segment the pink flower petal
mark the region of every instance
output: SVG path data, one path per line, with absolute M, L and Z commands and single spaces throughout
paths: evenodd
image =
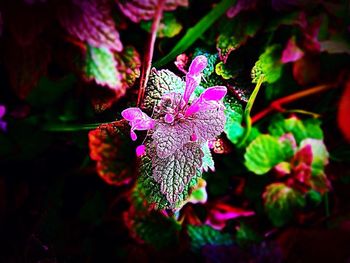
M 201 55 L 202 56 L 197 56 L 192 62 L 189 68 L 189 71 L 186 76 L 186 88 L 184 94 L 184 98 L 183 96 L 186 105 L 191 95 L 195 89 L 200 83 L 201 79 L 201 73 L 205 68 L 207 65 L 207 59 L 205 56 Z
M 209 88 L 202 93 L 198 99 L 194 101 L 191 105 L 186 111 L 185 116 L 189 116 L 197 112 L 202 111 L 210 110 L 218 108 L 223 107 L 223 105 L 220 101 L 226 94 L 227 90 L 226 87 L 222 86 L 217 86 Z
M 132 121 L 137 118 L 142 118 L 142 116 L 143 112 L 138 108 L 134 107 L 135 108 L 130 108 L 123 110 L 121 114 L 125 120 Z
M 294 38 L 290 38 L 284 50 L 283 51 L 281 59 L 282 63 L 284 63 L 293 62 L 299 60 L 302 56 L 303 58 L 304 53 L 297 45 Z

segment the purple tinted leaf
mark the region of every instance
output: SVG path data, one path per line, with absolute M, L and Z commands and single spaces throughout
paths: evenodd
M 197 135 L 198 141 L 206 141 L 214 139 L 219 135 L 220 135 L 224 128 L 226 120 L 225 115 L 223 110 L 219 110 L 215 109 L 213 110 L 203 111 L 195 113 L 193 117 L 192 123 L 194 132 Z
M 86 42 L 91 45 L 97 47 L 103 47 L 120 52 L 123 48 L 122 44 L 119 38 L 119 34 L 115 27 L 114 21 L 110 13 L 110 7 L 106 0 L 93 1 L 95 0 L 73 0 L 70 5 L 62 5 L 59 14 L 59 20 L 63 27 L 67 30 L 69 34 L 83 42 Z
M 186 143 L 181 149 L 177 149 L 174 153 L 165 158 L 159 158 L 156 154 L 152 161 L 153 172 L 153 176 L 154 180 L 160 184 L 160 188 L 161 192 L 165 195 L 167 199 L 171 204 L 175 204 L 178 200 L 185 187 L 195 175 L 197 171 L 201 166 L 203 154 L 198 144 L 196 143 Z
M 238 0 L 235 5 L 228 9 L 226 14 L 228 18 L 232 18 L 231 19 L 238 15 L 241 11 L 243 11 L 251 9 L 255 9 L 257 4 L 257 0 Z
M 158 0 L 131 0 L 127 1 L 123 0 L 121 1 L 117 1 L 118 6 L 125 16 L 126 16 L 131 20 L 136 23 L 140 22 L 142 20 L 150 20 L 154 17 L 158 3 Z M 164 11 L 170 11 L 175 10 L 179 6 L 188 6 L 188 0 L 166 0 L 164 4 Z
M 156 151 L 159 158 L 167 158 L 177 150 L 181 148 L 185 144 L 190 141 L 190 138 L 192 134 L 192 130 L 191 123 L 187 121 L 179 121 L 173 125 L 165 123 L 158 123 L 156 127 L 155 131 L 152 137 L 156 146 Z

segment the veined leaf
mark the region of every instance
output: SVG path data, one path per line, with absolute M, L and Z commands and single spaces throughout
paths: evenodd
M 285 160 L 286 156 L 285 152 L 283 150 L 283 145 L 279 142 L 277 138 L 275 138 L 270 135 L 261 135 L 251 142 L 247 148 L 244 156 L 245 160 L 245 166 L 251 171 L 259 175 L 265 174 L 276 165 L 281 162 Z

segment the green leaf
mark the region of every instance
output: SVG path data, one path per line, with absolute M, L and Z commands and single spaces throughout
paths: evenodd
M 172 204 L 167 200 L 166 196 L 162 193 L 160 188 L 160 184 L 156 182 L 153 178 L 152 173 L 152 162 L 149 156 L 146 155 L 141 158 L 140 169 L 140 175 L 138 178 L 136 186 L 137 191 L 140 191 L 149 204 L 155 205 L 155 209 L 178 209 L 182 207 L 184 203 L 189 197 L 191 190 L 198 185 L 198 178 L 202 175 L 198 170 L 196 175 L 192 177 L 188 184 L 185 185 L 184 189 L 178 196 L 178 200 L 176 204 Z
M 161 21 L 158 28 L 157 37 L 161 38 L 168 37 L 166 38 L 171 38 L 179 34 L 182 29 L 182 25 L 178 22 L 174 14 L 170 12 L 165 12 Z M 148 32 L 151 32 L 152 20 L 149 21 L 142 21 L 140 25 L 141 27 L 142 28 Z
M 154 66 L 158 68 L 164 65 L 173 60 L 176 56 L 180 54 L 189 48 L 197 39 L 201 37 L 206 30 L 219 18 L 223 15 L 230 6 L 232 6 L 232 0 L 223 0 L 218 4 L 204 17 L 193 27 L 189 29 L 186 33 L 173 49 L 164 57 L 160 60 L 154 63 Z
M 329 154 L 322 140 L 320 140 L 308 138 L 300 142 L 300 148 L 302 148 L 307 145 L 311 145 L 312 151 L 312 165 L 311 163 L 312 169 L 312 173 L 315 177 L 315 175 L 323 174 L 324 172 L 324 168 L 328 163 Z
M 283 64 L 280 61 L 281 50 L 281 46 L 279 45 L 271 45 L 273 46 L 268 46 L 265 50 L 260 56 L 258 60 L 255 64 L 252 70 L 252 81 L 253 83 L 257 83 L 261 75 L 265 76 L 264 77 L 264 80 L 269 83 L 273 83 L 277 81 L 280 77 L 282 73 L 282 68 Z
M 231 236 L 227 233 L 223 233 L 207 225 L 200 226 L 188 225 L 187 228 L 187 232 L 190 238 L 191 242 L 191 247 L 193 251 L 198 252 L 202 249 L 201 248 L 207 245 L 229 245 L 233 244 L 233 240 Z
M 303 140 L 307 138 L 311 138 L 323 140 L 323 132 L 321 128 L 321 122 L 317 119 L 313 119 L 301 120 L 296 117 L 293 117 L 285 119 L 280 115 L 276 115 L 276 117 L 272 121 L 268 128 L 270 134 L 274 136 L 279 137 L 287 133 L 292 133 L 298 145 Z
M 265 210 L 273 224 L 278 227 L 285 225 L 289 221 L 293 218 L 294 210 L 302 208 L 305 206 L 305 200 L 302 194 L 282 183 L 274 183 L 267 186 L 263 195 Z
M 224 99 L 224 104 L 226 108 L 224 112 L 225 112 L 226 120 L 224 131 L 226 134 L 229 140 L 234 144 L 238 142 L 244 131 L 244 129 L 241 124 L 242 123 L 243 113 L 243 108 L 241 104 L 235 99 L 232 96 L 226 95 Z
M 242 246 L 250 244 L 261 241 L 261 237 L 247 224 L 244 223 L 240 223 L 236 233 L 236 240 L 239 245 Z
M 286 154 L 284 151 L 282 143 L 279 142 L 278 139 L 270 135 L 261 135 L 251 142 L 247 148 L 244 156 L 245 160 L 245 166 L 251 171 L 259 175 L 265 174 L 276 165 L 281 162 L 285 160 Z
M 97 84 L 108 87 L 113 90 L 116 90 L 120 88 L 122 84 L 121 85 L 120 75 L 117 69 L 117 63 L 112 52 L 108 49 L 104 47 L 96 47 L 89 45 L 87 45 L 86 61 L 84 67 L 85 76 L 87 80 L 95 80 Z
M 202 163 L 201 170 L 208 171 L 208 169 L 212 170 L 213 172 L 215 169 L 215 167 L 214 160 L 213 160 L 211 152 L 208 146 L 208 142 L 207 144 L 206 142 L 202 144 L 201 149 L 204 155 L 202 159 Z

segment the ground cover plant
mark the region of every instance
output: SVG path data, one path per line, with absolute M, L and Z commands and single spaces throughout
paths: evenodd
M 350 258 L 350 116 L 350 6 L 348 1 L 243 0 L 16 0 L 0 2 L 0 208 L 1 262 L 179 262 L 316 262 L 348 262 Z

